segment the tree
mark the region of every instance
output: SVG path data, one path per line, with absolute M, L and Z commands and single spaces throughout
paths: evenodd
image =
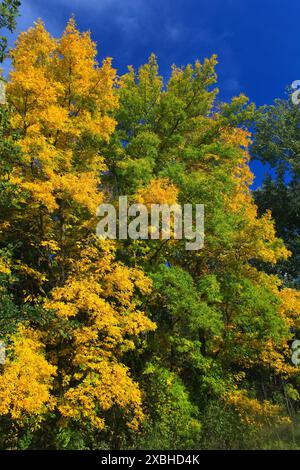
M 141 308 L 141 295 L 150 291 L 151 284 L 140 270 L 129 268 L 116 261 L 114 243 L 96 239 L 96 209 L 105 196 L 99 191 L 98 179 L 105 166 L 98 150 L 100 142 L 108 141 L 116 122 L 110 115 L 119 103 L 114 90 L 115 74 L 110 59 L 105 59 L 100 67 L 96 60 L 96 48 L 88 33 L 80 34 L 72 18 L 58 42 L 50 36 L 40 20 L 35 26 L 19 36 L 15 49 L 11 52 L 13 65 L 7 90 L 10 114 L 6 145 L 15 145 L 18 151 L 5 153 L 7 170 L 3 176 L 3 195 L 8 198 L 10 189 L 17 201 L 3 214 L 1 238 L 1 247 L 12 247 L 9 268 L 14 280 L 8 286 L 9 294 L 22 309 L 31 307 L 31 314 L 27 318 L 17 317 L 12 326 L 13 332 L 4 337 L 8 345 L 8 360 L 2 373 L 7 386 L 0 389 L 1 408 L 0 412 L 5 422 L 19 428 L 18 444 L 31 431 L 35 446 L 55 446 L 60 442 L 71 441 L 79 433 L 99 432 L 104 430 L 113 415 L 109 434 L 114 436 L 114 429 L 127 423 L 132 428 L 137 428 L 143 416 L 140 391 L 137 383 L 132 380 L 129 369 L 122 361 L 125 352 L 135 348 L 140 334 L 154 329 L 155 325 L 146 317 Z M 38 432 L 43 421 L 42 438 Z M 44 433 L 46 428 L 49 432 L 47 438 Z M 8 446 L 13 445 L 8 436 Z M 19 380 L 13 384 L 15 375 Z
M 289 346 L 299 326 L 300 294 L 264 267 L 287 261 L 291 254 L 277 234 L 270 211 L 260 215 L 250 190 L 253 177 L 249 168 L 250 134 L 246 127 L 254 114 L 254 108 L 243 94 L 224 104 L 217 102 L 215 57 L 181 68 L 174 66 L 167 84 L 160 78 L 155 55 L 137 71 L 130 67 L 126 74 L 118 78 L 109 58 L 97 64 L 95 46 L 88 33 L 80 34 L 72 18 L 59 41 L 53 39 L 40 22 L 20 36 L 12 53 L 12 69 L 7 91 L 7 106 L 2 108 L 0 184 L 0 284 L 1 294 L 0 311 L 1 339 L 7 346 L 7 361 L 1 369 L 0 406 L 1 445 L 6 448 L 69 448 L 73 449 L 126 448 L 235 448 L 262 447 L 260 437 L 274 429 L 281 432 L 297 422 L 299 371 L 291 362 Z M 202 250 L 186 251 L 186 240 L 103 240 L 96 237 L 96 209 L 102 201 L 118 206 L 118 195 L 127 195 L 129 203 L 158 204 L 205 204 L 205 244 Z

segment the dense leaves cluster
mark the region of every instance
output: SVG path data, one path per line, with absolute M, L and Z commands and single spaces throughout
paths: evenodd
M 0 30 L 7 30 L 13 32 L 16 26 L 16 18 L 18 14 L 21 3 L 19 0 L 3 0 L 0 5 Z M 7 51 L 8 41 L 6 35 L 0 35 L 0 63 L 4 60 L 7 55 Z
M 218 105 L 215 73 L 216 57 L 181 68 L 174 67 L 167 83 L 160 77 L 155 55 L 137 71 L 132 68 L 118 78 L 109 58 L 97 64 L 95 46 L 88 33 L 80 34 L 72 18 L 60 39 L 52 39 L 41 22 L 20 35 L 12 54 L 12 69 L 7 89 L 7 105 L 1 107 L 0 222 L 0 337 L 7 345 L 7 361 L 1 370 L 0 407 L 1 446 L 5 448 L 60 448 L 83 449 L 120 448 L 242 448 L 274 445 L 267 436 L 272 428 L 274 440 L 280 441 L 280 433 L 293 431 L 297 418 L 299 371 L 290 361 L 290 345 L 300 324 L 300 293 L 269 270 L 279 262 L 285 262 L 291 254 L 277 235 L 270 211 L 259 214 L 249 187 L 252 181 L 248 150 L 251 138 L 245 124 L 254 117 L 254 109 L 242 95 L 223 105 Z M 198 251 L 186 251 L 185 240 L 101 240 L 96 237 L 96 208 L 102 201 L 117 205 L 119 195 L 128 195 L 128 201 L 149 204 L 205 204 L 205 247 Z

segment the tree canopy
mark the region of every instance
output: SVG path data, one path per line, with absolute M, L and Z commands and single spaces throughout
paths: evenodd
M 168 82 L 162 80 L 154 54 L 137 71 L 131 67 L 119 78 L 109 57 L 98 63 L 96 46 L 88 33 L 81 33 L 72 18 L 59 40 L 52 38 L 41 21 L 20 35 L 11 53 L 12 68 L 7 89 L 7 104 L 1 106 L 0 167 L 0 338 L 7 346 L 7 360 L 1 368 L 0 409 L 1 446 L 5 448 L 112 449 L 127 448 L 183 449 L 200 448 L 242 448 L 272 446 L 282 433 L 292 435 L 299 418 L 299 370 L 291 361 L 290 345 L 300 325 L 300 292 L 271 269 L 288 260 L 292 253 L 277 234 L 271 211 L 259 211 L 250 188 L 253 178 L 249 167 L 251 135 L 246 125 L 257 116 L 254 107 L 243 94 L 221 105 L 217 99 L 216 56 L 181 67 L 173 66 Z M 185 240 L 103 240 L 96 237 L 96 209 L 102 202 L 118 205 L 119 195 L 126 195 L 132 204 L 205 204 L 205 245 L 200 251 L 186 251 Z

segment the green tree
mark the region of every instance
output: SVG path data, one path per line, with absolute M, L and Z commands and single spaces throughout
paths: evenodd
M 278 99 L 271 105 L 258 109 L 255 120 L 254 144 L 252 148 L 252 157 L 266 163 L 275 171 L 275 177 L 268 173 L 262 186 L 253 193 L 261 214 L 270 209 L 274 218 L 278 235 L 284 240 L 287 247 L 293 254 L 290 258 L 274 267 L 269 266 L 264 268 L 280 275 L 286 285 L 300 287 L 300 157 L 300 107 L 293 104 L 290 96 L 286 99 Z
M 19 14 L 19 9 L 21 5 L 21 1 L 17 0 L 3 0 L 0 4 L 0 30 L 7 30 L 12 33 L 16 27 L 16 19 Z M 6 35 L 0 35 L 0 63 L 7 57 L 7 51 L 8 41 Z

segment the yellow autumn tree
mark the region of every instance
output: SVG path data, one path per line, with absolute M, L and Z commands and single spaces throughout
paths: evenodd
M 10 357 L 4 368 L 0 390 L 0 414 L 9 416 L 21 425 L 25 423 L 25 417 L 36 417 L 36 424 L 51 411 L 58 421 L 58 428 L 65 427 L 68 422 L 102 430 L 106 427 L 105 416 L 110 409 L 117 410 L 130 427 L 137 428 L 143 417 L 141 392 L 131 376 L 129 368 L 123 364 L 122 358 L 127 351 L 135 349 L 139 336 L 156 327 L 146 316 L 140 305 L 140 296 L 150 292 L 151 284 L 139 269 L 129 269 L 116 261 L 113 241 L 108 243 L 96 239 L 96 207 L 105 199 L 99 188 L 100 176 L 105 167 L 98 149 L 100 143 L 108 141 L 116 124 L 110 113 L 119 105 L 114 87 L 116 74 L 111 65 L 111 59 L 105 59 L 100 67 L 96 59 L 97 51 L 89 33 L 80 33 L 71 18 L 60 40 L 52 38 L 41 21 L 20 35 L 12 52 L 12 69 L 7 89 L 7 96 L 10 112 L 10 131 L 21 150 L 9 176 L 9 181 L 19 192 L 18 204 L 1 234 L 1 241 L 7 244 L 17 240 L 18 244 L 11 269 L 16 278 L 16 288 L 19 302 L 40 310 L 35 319 L 27 318 L 16 334 L 8 338 Z

